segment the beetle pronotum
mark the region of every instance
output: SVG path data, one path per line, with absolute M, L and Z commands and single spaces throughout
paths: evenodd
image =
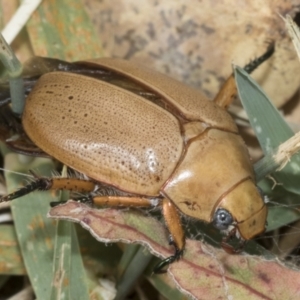
M 180 213 L 206 222 L 212 222 L 217 228 L 226 232 L 228 237 L 235 235 L 243 241 L 248 240 L 264 231 L 266 222 L 267 210 L 263 200 L 255 184 L 255 177 L 246 147 L 233 120 L 224 108 L 229 104 L 236 92 L 232 75 L 214 101 L 210 101 L 198 91 L 164 75 L 145 67 L 122 60 L 110 59 L 100 59 L 70 64 L 65 63 L 64 72 L 50 72 L 43 75 L 35 82 L 33 88 L 27 98 L 24 112 L 22 116 L 22 123 L 26 133 L 33 143 L 45 152 L 75 170 L 86 175 L 88 179 L 72 178 L 36 178 L 33 182 L 13 193 L 3 197 L 0 201 L 8 201 L 22 196 L 34 190 L 65 189 L 88 193 L 88 197 L 95 205 L 148 207 L 156 205 L 160 206 L 176 252 L 161 262 L 155 270 L 159 273 L 163 268 L 181 257 L 185 244 L 185 237 L 180 218 Z M 246 70 L 250 71 L 271 55 L 274 49 L 272 45 L 263 56 L 246 66 Z M 23 151 L 22 145 L 15 143 L 13 147 Z M 48 63 L 56 62 L 44 59 Z

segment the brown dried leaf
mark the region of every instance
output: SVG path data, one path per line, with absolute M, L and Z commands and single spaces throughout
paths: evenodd
M 79 223 L 81 226 L 90 231 L 93 236 L 99 241 L 106 243 L 116 242 L 133 243 L 139 243 L 149 247 L 152 254 L 162 257 L 171 256 L 173 249 L 168 245 L 167 238 L 167 234 L 161 223 L 151 217 L 147 217 L 135 211 L 123 211 L 115 209 L 94 209 L 84 204 L 72 201 L 70 201 L 65 204 L 57 206 L 51 209 L 48 216 L 58 219 L 68 220 Z
M 241 255 L 230 255 L 221 250 L 216 249 L 210 246 L 202 244 L 197 241 L 188 240 L 186 247 L 187 250 L 182 261 L 180 261 L 170 267 L 170 272 L 180 288 L 194 296 L 198 299 L 288 299 L 298 299 L 300 295 L 299 285 L 300 273 L 295 270 L 289 269 L 277 261 L 269 261 L 257 256 Z
M 289 269 L 276 261 L 268 261 L 261 257 L 241 255 L 229 255 L 223 251 L 204 244 L 198 241 L 187 240 L 186 249 L 183 259 L 169 267 L 169 273 L 176 283 L 179 289 L 196 299 L 296 299 L 300 297 L 299 283 L 300 277 L 299 272 Z M 161 257 L 166 257 L 173 254 L 173 249 L 167 243 L 167 234 L 165 228 L 160 222 L 153 218 L 134 211 L 127 211 L 112 209 L 105 209 L 99 210 L 91 208 L 81 203 L 70 201 L 65 204 L 52 208 L 48 216 L 58 219 L 68 220 L 79 223 L 90 232 L 97 240 L 107 243 L 113 242 L 138 243 L 145 245 L 154 254 Z

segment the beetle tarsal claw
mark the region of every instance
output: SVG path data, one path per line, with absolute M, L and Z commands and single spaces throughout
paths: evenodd
M 175 254 L 163 260 L 159 263 L 158 263 L 154 269 L 153 273 L 156 274 L 161 274 L 166 273 L 167 270 L 165 269 L 164 268 L 169 265 L 176 261 L 177 261 L 181 258 L 183 254 L 183 250 L 180 250 L 176 248 L 175 253 Z

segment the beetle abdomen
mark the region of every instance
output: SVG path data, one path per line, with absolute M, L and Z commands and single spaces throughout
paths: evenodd
M 158 195 L 161 187 L 175 168 L 183 151 L 183 141 L 178 120 L 168 112 L 153 103 L 125 90 L 102 81 L 84 76 L 67 73 L 57 73 L 53 72 L 42 76 L 27 99 L 23 119 L 24 128 L 31 139 L 42 149 L 52 156 L 78 171 L 96 180 L 111 184 L 125 191 L 147 195 Z

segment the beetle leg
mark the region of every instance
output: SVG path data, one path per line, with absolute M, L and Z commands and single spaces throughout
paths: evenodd
M 31 172 L 35 178 L 32 182 L 12 193 L 7 195 L 0 198 L 0 202 L 4 202 L 12 200 L 26 195 L 36 190 L 44 191 L 49 190 L 61 190 L 63 189 L 72 191 L 85 192 L 90 192 L 94 190 L 97 184 L 89 180 L 74 178 L 59 178 L 39 177 Z
M 182 255 L 183 250 L 185 245 L 185 238 L 184 233 L 181 222 L 180 216 L 176 207 L 170 200 L 164 198 L 160 203 L 154 198 L 133 197 L 123 196 L 91 196 L 83 198 L 83 202 L 91 202 L 98 206 L 111 206 L 109 207 L 123 206 L 144 207 L 155 206 L 161 204 L 162 208 L 162 212 L 168 229 L 171 235 L 171 244 L 173 244 L 175 248 L 175 254 L 161 261 L 154 269 L 154 273 L 163 273 L 166 271 L 163 268 L 179 259 Z
M 27 136 L 21 123 L 20 116 L 13 113 L 10 106 L 8 102 L 10 102 L 10 96 L 8 91 L 9 98 L 7 100 L 5 96 L 1 91 L 1 85 L 0 87 L 0 140 L 4 142 L 8 147 L 14 151 L 19 153 L 28 155 L 37 156 L 50 157 L 36 146 Z
M 237 95 L 237 90 L 235 82 L 235 79 L 233 74 L 231 74 L 231 75 L 225 82 L 222 86 L 215 98 L 214 101 L 217 105 L 225 109 L 231 104 L 236 97 Z
M 235 82 L 234 74 L 231 74 L 231 75 L 225 82 L 219 91 L 214 100 L 214 101 L 217 105 L 226 109 L 232 102 L 235 98 L 237 95 L 237 88 Z M 245 71 L 250 74 L 251 73 L 261 64 L 269 58 L 271 57 L 274 52 L 275 48 L 275 44 L 272 40 L 269 44 L 267 49 L 265 53 L 259 57 L 253 60 L 244 67 Z
M 96 196 L 92 197 L 92 202 L 94 205 L 101 206 L 105 206 L 116 207 L 122 206 L 143 207 L 147 207 L 154 206 L 151 198 L 136 197 L 124 196 Z
M 173 244 L 175 248 L 175 254 L 161 261 L 155 268 L 154 273 L 165 273 L 164 267 L 178 260 L 182 256 L 185 243 L 185 237 L 181 221 L 180 216 L 176 207 L 170 200 L 164 198 L 162 202 L 162 209 L 164 218 L 168 229 L 171 235 L 171 244 Z

